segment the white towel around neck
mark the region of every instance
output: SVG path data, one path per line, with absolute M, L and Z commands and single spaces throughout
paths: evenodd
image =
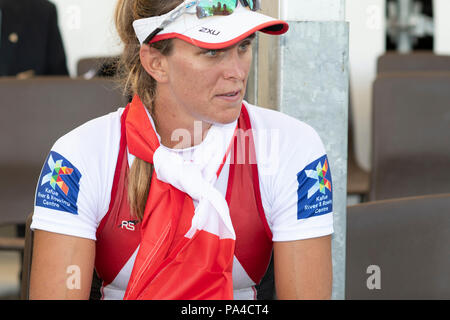
M 185 236 L 190 239 L 195 234 L 196 230 L 203 230 L 214 234 L 218 236 L 222 239 L 236 239 L 235 232 L 232 224 L 228 205 L 223 195 L 214 186 L 217 179 L 217 172 L 220 166 L 232 139 L 237 121 L 227 125 L 214 125 L 210 128 L 204 141 L 193 148 L 189 148 L 192 153 L 191 161 L 184 159 L 180 154 L 179 150 L 170 149 L 161 145 L 155 152 L 153 158 L 155 171 L 158 179 L 162 181 L 170 184 L 176 188 L 188 194 L 193 200 L 198 201 L 193 218 L 191 227 Z

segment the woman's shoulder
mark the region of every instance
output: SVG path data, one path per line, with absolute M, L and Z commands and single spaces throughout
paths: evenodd
M 121 132 L 121 124 L 120 120 L 123 109 L 120 109 L 107 115 L 91 120 L 67 133 L 56 141 L 51 150 L 41 172 L 35 196 L 35 204 L 32 228 L 95 240 L 97 226 L 108 210 L 111 192 L 120 144 Z M 51 175 L 54 171 L 58 167 L 58 177 L 60 184 L 51 184 Z M 55 211 L 63 214 L 54 215 Z
M 279 111 L 269 109 L 246 103 L 246 107 L 248 111 L 251 122 L 252 128 L 256 133 L 263 132 L 273 137 L 278 137 L 283 143 L 283 145 L 287 145 L 291 147 L 296 145 L 303 148 L 305 144 L 309 145 L 314 144 L 321 140 L 316 130 L 310 125 L 305 122 Z
M 121 116 L 124 109 L 121 108 L 106 115 L 93 119 L 75 128 L 59 138 L 54 144 L 53 149 L 56 149 L 65 154 L 70 155 L 76 158 L 79 156 L 87 155 L 91 158 L 96 156 L 103 156 L 104 152 L 108 152 L 110 147 L 116 148 L 120 140 L 121 128 Z
M 262 201 L 268 223 L 273 235 L 273 241 L 291 241 L 312 238 L 330 234 L 333 232 L 332 205 L 323 206 L 315 201 L 320 197 L 310 197 L 309 194 L 316 190 L 314 178 L 311 178 L 311 172 L 316 172 L 319 166 L 324 169 L 325 176 L 331 185 L 331 172 L 325 162 L 327 158 L 326 151 L 319 135 L 313 127 L 306 123 L 283 113 L 255 106 L 248 105 L 247 108 L 255 138 L 255 147 L 258 163 L 258 171 Z M 324 187 L 327 197 L 331 199 L 331 188 Z M 321 208 L 320 212 L 305 210 L 309 208 Z
M 313 127 L 306 123 L 295 118 L 277 111 L 266 109 L 248 104 L 247 109 L 249 113 L 255 144 L 256 155 L 260 177 L 269 187 L 277 184 L 272 183 L 276 180 L 281 185 L 285 184 L 287 179 L 295 179 L 297 174 L 316 161 L 326 156 L 326 151 L 323 143 L 318 133 Z

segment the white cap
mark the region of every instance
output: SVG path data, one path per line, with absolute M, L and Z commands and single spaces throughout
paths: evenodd
M 188 10 L 189 12 L 182 15 L 170 23 L 151 40 L 150 43 L 173 38 L 179 38 L 201 48 L 212 49 L 222 49 L 233 45 L 249 36 L 257 31 L 277 35 L 283 34 L 289 29 L 289 25 L 284 21 L 275 19 L 241 6 L 239 1 L 239 4 L 232 14 L 224 16 L 217 16 L 207 17 L 199 19 L 195 13 L 196 11 Z M 138 39 L 141 45 L 149 35 L 162 25 L 163 22 L 170 18 L 170 15 L 181 6 L 186 6 L 190 1 L 184 1 L 179 7 L 163 15 L 141 19 L 134 21 L 133 26 Z

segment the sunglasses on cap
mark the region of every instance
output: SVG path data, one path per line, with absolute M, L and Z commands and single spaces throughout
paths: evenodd
M 169 17 L 161 23 L 161 25 L 157 28 L 145 39 L 143 43 L 148 43 L 169 24 L 173 22 L 185 13 L 196 14 L 198 19 L 201 19 L 214 16 L 225 16 L 233 13 L 240 3 L 244 7 L 246 7 L 253 11 L 257 11 L 261 8 L 260 4 L 260 0 L 196 0 L 194 1 L 185 1 L 170 12 Z

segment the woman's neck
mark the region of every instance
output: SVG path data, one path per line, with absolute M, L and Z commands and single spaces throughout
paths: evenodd
M 212 125 L 206 122 L 183 116 L 173 108 L 168 108 L 158 107 L 162 105 L 155 103 L 151 114 L 157 132 L 161 138 L 161 144 L 168 148 L 175 149 L 185 149 L 200 144 L 206 136 L 208 131 Z

